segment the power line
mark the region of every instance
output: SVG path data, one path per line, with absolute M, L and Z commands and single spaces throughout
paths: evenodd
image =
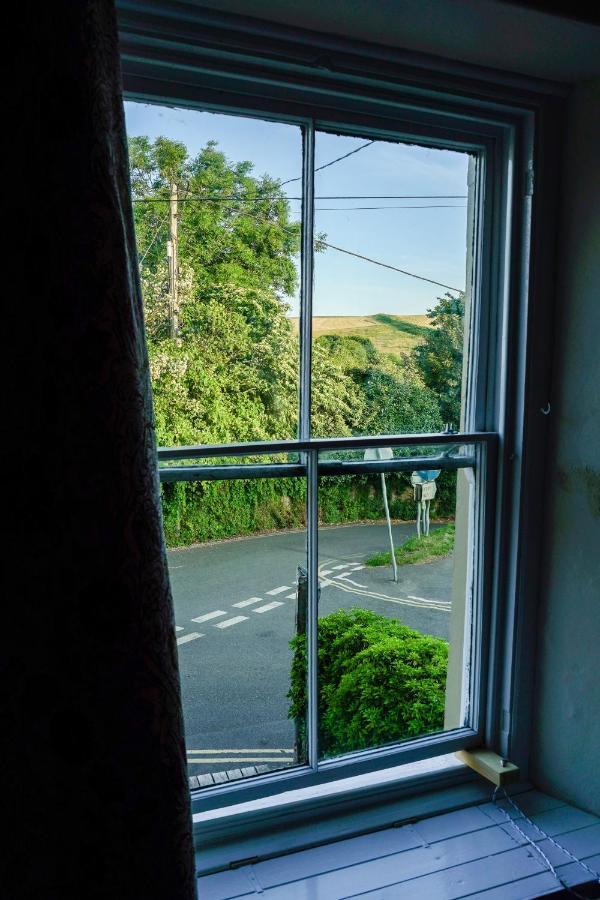
M 453 199 L 468 199 L 467 195 L 317 195 L 314 200 L 400 200 Z M 300 196 L 289 197 L 278 195 L 271 195 L 248 198 L 242 198 L 238 196 L 230 196 L 210 197 L 195 195 L 179 198 L 178 202 L 196 202 L 219 203 L 223 202 L 258 203 L 267 200 L 283 200 L 300 201 L 304 198 Z M 170 202 L 168 197 L 145 197 L 137 198 L 133 197 L 131 202 L 138 203 Z
M 454 292 L 462 293 L 462 289 L 458 289 L 425 277 L 407 271 L 386 263 L 367 257 L 363 255 L 337 246 L 321 240 L 317 239 L 319 244 L 326 247 L 371 263 L 406 275 L 438 286 L 446 288 Z
M 389 205 L 381 206 L 366 206 L 344 207 L 315 207 L 315 212 L 328 211 L 345 211 L 368 210 L 404 209 L 428 209 L 451 208 L 465 209 L 467 205 L 445 205 L 432 204 L 428 205 L 411 205 L 393 206 Z
M 462 290 L 434 280 L 383 262 L 329 243 L 323 240 L 317 238 L 316 242 L 322 246 L 326 247 L 376 265 L 437 286 L 442 287 L 457 293 L 462 293 Z M 152 242 L 157 238 L 158 230 Z M 396 207 L 399 208 L 414 208 L 412 207 Z M 413 207 L 416 208 L 429 208 L 427 207 Z M 148 246 L 146 254 L 150 248 Z M 379 207 L 382 208 L 390 208 L 388 207 Z M 178 202 L 182 202 L 180 198 Z
M 372 140 L 329 162 L 314 169 L 315 173 L 327 168 L 359 152 L 369 146 L 376 142 Z M 302 180 L 302 176 L 297 176 L 299 177 L 292 178 L 285 181 L 281 182 L 281 186 Z

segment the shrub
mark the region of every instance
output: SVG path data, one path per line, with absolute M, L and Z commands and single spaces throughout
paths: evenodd
M 448 649 L 447 641 L 422 634 L 396 621 L 367 610 L 353 609 L 336 611 L 318 621 L 318 696 L 320 731 L 319 736 L 321 753 L 330 756 L 417 736 L 443 729 Z M 297 720 L 299 742 L 303 743 L 303 722 L 306 706 L 306 635 L 298 635 L 290 641 L 293 652 L 289 717 Z
M 194 483 L 176 482 L 162 485 L 163 520 L 167 545 L 173 547 L 222 538 L 305 525 L 305 484 L 303 479 L 271 479 Z M 319 493 L 319 519 L 323 525 L 382 519 L 384 515 L 379 476 L 334 476 L 321 478 Z M 391 518 L 409 520 L 414 519 L 416 510 L 409 473 L 392 473 L 387 479 Z M 445 471 L 437 478 L 438 491 L 432 506 L 432 519 L 454 516 L 456 472 Z

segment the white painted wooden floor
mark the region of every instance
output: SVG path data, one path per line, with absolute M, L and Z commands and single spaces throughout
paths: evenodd
M 558 891 L 561 886 L 536 852 L 493 804 L 489 802 L 438 816 L 266 860 L 236 869 L 203 876 L 198 879 L 198 897 L 202 900 L 231 900 L 239 897 L 272 900 L 347 900 L 356 897 L 380 900 L 455 900 L 465 897 L 489 900 L 523 900 Z M 514 797 L 520 808 L 544 831 L 595 871 L 600 873 L 600 819 L 533 789 Z M 575 885 L 593 880 L 587 872 L 533 828 L 504 801 L 498 801 L 501 806 L 540 847 L 566 883 Z

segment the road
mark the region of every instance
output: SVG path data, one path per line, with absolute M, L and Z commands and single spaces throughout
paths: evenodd
M 268 765 L 274 768 L 292 761 L 294 725 L 287 717 L 290 661 L 289 641 L 294 633 L 297 566 L 306 566 L 305 531 L 288 531 L 279 533 L 170 550 L 168 556 L 174 601 L 190 775 L 223 771 L 241 766 Z M 385 524 L 322 527 L 319 532 L 320 616 L 341 608 L 362 607 L 399 620 L 421 632 L 447 638 L 453 565 L 450 558 L 423 565 L 399 567 L 399 584 L 393 584 L 391 567 L 364 568 L 363 560 L 389 546 Z M 393 526 L 396 547 L 414 533 L 413 524 Z

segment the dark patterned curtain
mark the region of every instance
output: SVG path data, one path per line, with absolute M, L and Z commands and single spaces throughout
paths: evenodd
M 4 171 L 5 194 L 14 192 L 5 223 L 10 223 L 10 261 L 5 272 L 4 390 L 11 451 L 2 490 L 7 575 L 15 576 L 5 596 L 2 629 L 0 736 L 2 781 L 0 805 L 6 838 L 0 844 L 1 873 L 0 896 L 7 899 L 190 900 L 195 894 L 190 814 L 172 606 L 162 536 L 150 390 L 132 219 L 115 16 L 112 0 L 61 0 L 15 7 L 25 23 L 22 38 L 9 34 L 21 57 L 11 74 L 13 95 L 3 123 L 16 142 L 12 160 Z

